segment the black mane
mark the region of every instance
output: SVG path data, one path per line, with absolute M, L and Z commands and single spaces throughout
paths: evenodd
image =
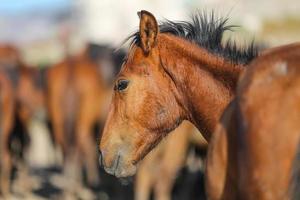
M 192 16 L 191 22 L 181 21 L 175 22 L 167 20 L 160 22 L 159 28 L 161 33 L 169 33 L 174 35 L 188 40 L 213 53 L 221 56 L 232 61 L 232 62 L 240 64 L 248 64 L 251 60 L 257 56 L 258 52 L 257 48 L 255 46 L 253 40 L 248 46 L 241 48 L 237 47 L 236 43 L 229 39 L 222 44 L 222 40 L 224 32 L 228 30 L 232 31 L 233 25 L 227 25 L 228 18 L 216 18 L 213 11 L 210 15 L 205 12 L 200 12 Z M 132 39 L 131 44 L 140 44 L 139 30 L 130 36 L 129 36 L 127 40 Z

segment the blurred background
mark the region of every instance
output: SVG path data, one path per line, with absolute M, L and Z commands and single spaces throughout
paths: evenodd
M 63 34 L 67 34 L 72 45 L 72 51 L 76 52 L 84 46 L 87 42 L 91 42 L 99 44 L 108 44 L 114 47 L 118 47 L 126 37 L 138 28 L 138 22 L 137 11 L 143 9 L 151 11 L 158 19 L 183 20 L 189 19 L 190 14 L 199 10 L 214 10 L 221 16 L 230 17 L 230 23 L 242 26 L 236 29 L 237 35 L 246 35 L 243 40 L 248 37 L 254 38 L 258 41 L 262 41 L 268 45 L 273 46 L 299 40 L 299 15 L 300 3 L 296 0 L 262 0 L 258 1 L 240 0 L 167 0 L 163 1 L 157 0 L 133 0 L 129 1 L 117 0 L 112 1 L 106 0 L 27 0 L 23 1 L 15 0 L 2 0 L 0 7 L 0 41 L 12 43 L 17 45 L 21 49 L 25 59 L 32 64 L 49 63 L 54 63 L 61 59 L 63 54 L 63 48 L 61 42 L 61 38 Z
M 136 12 L 143 9 L 152 12 L 157 19 L 186 20 L 196 11 L 214 10 L 217 16 L 229 18 L 229 24 L 239 25 L 225 36 L 235 39 L 241 46 L 254 39 L 259 46 L 270 47 L 300 41 L 300 0 L 154 0 L 5 0 L 1 0 L 0 7 L 0 70 L 1 116 L 0 125 L 4 131 L 0 132 L 0 152 L 4 162 L 0 171 L 1 187 L 0 198 L 9 199 L 104 199 L 147 199 L 147 197 L 157 199 L 205 199 L 203 181 L 203 167 L 205 160 L 206 143 L 203 139 L 194 137 L 195 130 L 190 124 L 176 131 L 180 133 L 185 132 L 192 135 L 183 139 L 169 138 L 175 142 L 168 143 L 168 137 L 142 164 L 138 177 L 153 176 L 147 185 L 144 179 L 134 177 L 130 180 L 118 180 L 97 168 L 97 143 L 100 136 L 110 98 L 113 81 L 120 67 L 126 51 L 126 45 L 121 46 L 124 40 L 138 28 L 139 20 Z M 79 98 L 78 94 L 88 91 L 99 94 L 75 107 L 96 106 L 91 109 L 97 110 L 97 114 L 81 113 L 70 106 L 74 100 Z M 68 114 L 72 120 L 68 142 L 59 141 L 60 127 Z M 155 190 L 155 186 L 158 182 L 154 175 L 160 176 L 161 168 L 171 173 L 165 179 L 168 186 L 165 192 Z M 178 161 L 169 155 L 182 140 L 186 142 L 185 150 Z M 77 87 L 81 74 L 95 74 L 82 78 L 86 82 L 93 80 L 98 84 L 81 88 Z M 87 132 L 90 138 L 81 144 L 72 143 L 72 138 L 78 138 L 82 132 Z M 83 116 L 92 116 L 90 121 L 82 125 L 75 120 Z M 58 99 L 66 102 L 65 110 L 59 110 L 54 102 Z M 6 125 L 8 134 L 4 134 Z M 78 152 L 74 157 L 71 152 Z

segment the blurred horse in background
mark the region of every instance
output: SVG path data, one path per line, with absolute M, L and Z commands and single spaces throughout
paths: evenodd
M 13 84 L 9 79 L 6 74 L 0 71 L 0 154 L 1 158 L 0 167 L 0 191 L 4 197 L 10 192 L 10 182 L 12 166 L 12 161 L 9 148 L 10 138 L 14 124 L 15 100 L 15 95 L 13 89 Z
M 171 200 L 171 196 L 173 187 L 177 176 L 179 172 L 183 167 L 186 161 L 187 156 L 190 145 L 195 145 L 202 149 L 206 149 L 207 145 L 206 141 L 203 137 L 197 130 L 190 122 L 185 121 L 176 129 L 169 135 L 154 149 L 148 154 L 140 164 L 137 173 L 135 181 L 135 200 L 146 200 L 150 199 L 151 192 L 154 191 L 154 196 L 156 200 Z
M 4 150 L 6 159 L 2 160 L 3 166 L 7 166 L 6 172 L 2 179 L 6 179 L 5 189 L 8 193 L 10 186 L 10 180 L 12 168 L 14 166 L 23 171 L 27 174 L 26 166 L 24 158 L 29 142 L 29 137 L 28 133 L 29 129 L 29 124 L 39 109 L 44 107 L 45 102 L 44 97 L 44 87 L 40 84 L 42 70 L 26 66 L 22 60 L 18 49 L 13 46 L 5 44 L 0 44 L 0 70 L 2 74 L 2 77 L 6 77 L 9 80 L 11 87 L 13 99 L 13 112 L 12 127 L 9 132 L 3 135 L 2 145 L 6 150 L 8 145 L 9 153 Z M 10 114 L 2 115 L 2 119 L 9 121 L 10 119 Z M 26 187 L 30 185 L 28 181 L 24 180 L 26 183 Z M 8 95 L 7 98 L 9 98 L 10 93 L 4 93 Z
M 78 56 L 67 56 L 66 59 L 50 68 L 47 73 L 47 101 L 49 117 L 53 128 L 54 140 L 57 145 L 61 148 L 63 154 L 64 166 L 64 174 L 75 180 L 76 178 L 76 183 L 82 183 L 81 166 L 86 168 L 88 186 L 94 186 L 98 184 L 99 178 L 97 163 L 97 151 L 95 147 L 95 141 L 93 132 L 95 124 L 99 123 L 102 112 L 102 108 L 106 94 L 106 87 L 102 75 L 98 70 L 96 64 L 88 57 L 86 53 L 83 53 Z
M 242 75 L 240 79 L 237 92 L 237 96 L 225 111 L 215 133 L 212 137 L 207 160 L 207 168 L 211 176 L 209 181 L 215 183 L 210 186 L 213 194 L 210 199 L 246 199 L 275 200 L 288 199 L 295 200 L 300 198 L 300 128 L 300 43 L 278 47 L 267 51 L 253 61 Z

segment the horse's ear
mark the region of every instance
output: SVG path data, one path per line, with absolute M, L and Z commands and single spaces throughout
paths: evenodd
M 155 18 L 150 12 L 143 10 L 137 13 L 140 19 L 140 28 L 139 32 L 140 36 L 141 46 L 145 54 L 149 54 L 149 53 L 154 46 L 155 45 L 158 32 L 158 26 L 157 22 Z

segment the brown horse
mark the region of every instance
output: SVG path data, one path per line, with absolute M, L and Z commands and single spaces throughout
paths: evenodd
M 254 60 L 246 71 L 241 77 L 239 84 L 236 98 L 226 110 L 216 131 L 212 138 L 208 155 L 208 164 L 207 168 L 210 175 L 209 178 L 211 199 L 258 199 L 263 200 L 296 199 L 300 198 L 299 172 L 300 106 L 300 43 L 276 48 L 271 50 Z
M 96 184 L 99 180 L 97 165 L 96 150 L 94 147 L 93 129 L 95 124 L 99 121 L 99 117 L 101 113 L 101 107 L 105 90 L 103 80 L 96 67 L 89 59 L 83 56 L 71 58 L 69 57 L 62 62 L 49 69 L 47 76 L 47 97 L 50 119 L 53 126 L 54 136 L 55 143 L 60 146 L 63 153 L 65 164 L 77 162 L 74 166 L 78 165 L 87 167 L 87 178 L 90 185 Z M 77 178 L 81 179 L 80 174 Z
M 207 143 L 203 137 L 199 133 L 191 123 L 185 121 L 176 129 L 150 153 L 144 158 L 139 167 L 135 181 L 135 200 L 146 200 L 150 199 L 150 195 L 153 188 L 154 191 L 155 199 L 160 200 L 171 200 L 171 195 L 172 189 L 175 182 L 176 177 L 184 165 L 186 160 L 187 155 L 189 146 L 192 144 L 196 145 L 200 148 L 207 148 Z
M 159 26 L 154 16 L 145 10 L 139 13 L 140 19 L 140 31 L 133 35 L 133 41 L 128 55 L 117 78 L 108 117 L 104 129 L 100 144 L 100 160 L 106 171 L 118 177 L 124 177 L 132 175 L 136 172 L 137 165 L 151 149 L 155 147 L 163 137 L 173 130 L 184 120 L 188 120 L 195 124 L 208 142 L 224 109 L 233 98 L 240 73 L 244 70 L 244 65 L 248 64 L 256 55 L 256 50 L 252 47 L 241 50 L 228 41 L 224 46 L 221 41 L 224 32 L 232 27 L 226 25 L 227 19 L 215 19 L 214 15 L 200 14 L 194 17 L 192 22 L 176 22 L 166 21 Z
M 1 179 L 3 187 L 3 191 L 7 194 L 10 190 L 10 180 L 12 168 L 14 166 L 16 167 L 27 175 L 26 166 L 24 162 L 26 160 L 21 160 L 19 156 L 12 158 L 18 154 L 25 155 L 28 144 L 26 139 L 28 139 L 29 123 L 34 116 L 41 107 L 44 107 L 43 91 L 37 81 L 40 75 L 40 70 L 35 68 L 26 66 L 22 61 L 19 51 L 16 47 L 6 44 L 0 44 L 0 67 L 2 80 L 8 79 L 9 83 L 3 82 L 3 89 L 2 100 L 9 101 L 6 99 L 12 99 L 11 105 L 12 103 L 13 109 L 9 104 L 6 109 L 1 109 L 3 113 L 10 112 L 7 114 L 2 114 L 1 116 L 3 123 L 7 124 L 9 120 L 12 127 L 9 132 L 5 127 L 5 129 L 1 135 L 1 145 L 4 149 L 3 154 L 4 159 L 1 161 L 1 165 L 6 169 L 3 171 L 3 175 Z M 13 141 L 17 139 L 20 146 L 12 145 L 15 147 L 8 149 Z M 10 110 L 13 110 L 13 119 L 11 119 Z M 26 182 L 26 187 L 30 185 L 27 179 Z M 2 125 L 6 127 L 9 125 Z M 12 160 L 16 161 L 18 162 L 12 162 Z
M 1 150 L 3 158 L 1 161 L 1 188 L 5 196 L 10 192 L 10 181 L 13 164 L 15 167 L 17 163 L 11 161 L 14 153 L 23 153 L 21 152 L 12 152 L 14 151 L 11 147 L 12 140 L 18 139 L 20 143 L 24 144 L 24 135 L 26 131 L 26 124 L 31 116 L 27 115 L 22 115 L 22 112 L 32 103 L 33 111 L 37 104 L 31 101 L 35 96 L 27 85 L 32 85 L 32 81 L 31 73 L 25 73 L 27 67 L 22 63 L 18 49 L 8 44 L 0 44 L 0 67 L 1 73 L 2 95 L 2 100 L 1 105 L 6 106 L 1 109 L 1 119 L 2 121 L 1 128 L 3 128 L 1 135 Z M 25 79 L 31 84 L 24 84 Z M 26 94 L 28 95 L 20 95 L 21 93 Z M 24 99 L 28 102 L 26 105 Z M 23 147 L 19 146 L 18 148 Z
M 0 168 L 0 191 L 4 196 L 8 194 L 10 190 L 10 179 L 12 166 L 12 162 L 9 150 L 9 140 L 10 136 L 13 126 L 14 122 L 15 100 L 15 96 L 12 84 L 6 74 L 1 71 L 0 74 L 0 153 L 1 157 Z

